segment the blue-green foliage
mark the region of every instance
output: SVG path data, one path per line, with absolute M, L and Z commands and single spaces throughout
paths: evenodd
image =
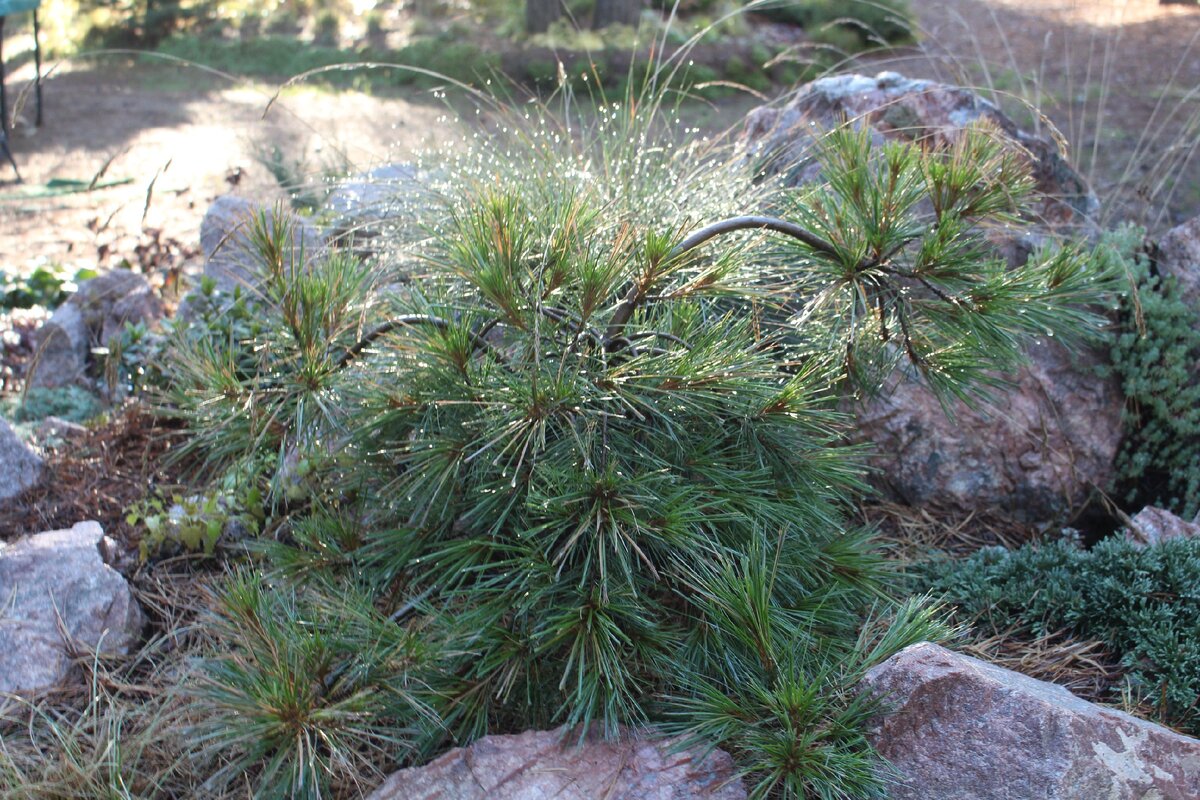
M 16 397 L 0 406 L 0 410 L 14 421 L 20 423 L 33 423 L 52 416 L 79 423 L 86 422 L 99 414 L 102 409 L 99 399 L 76 385 L 56 388 L 35 387 L 30 389 L 21 397 Z
M 1200 360 L 1200 335 L 1196 311 L 1183 302 L 1174 279 L 1156 275 L 1146 254 L 1139 251 L 1140 231 L 1127 227 L 1109 235 L 1109 257 L 1121 259 L 1136 289 L 1122 303 L 1123 326 L 1111 342 L 1111 372 L 1119 379 L 1126 398 L 1125 427 L 1128 434 L 1117 461 L 1120 498 L 1134 506 L 1157 504 L 1190 518 L 1200 510 L 1200 381 L 1195 380 L 1193 369 Z
M 1200 587 L 1200 540 L 1174 539 L 1144 549 L 1120 538 L 1109 538 L 1087 551 L 1070 539 L 1009 551 L 999 547 L 986 548 L 966 559 L 931 561 L 915 568 L 918 586 L 946 600 L 997 633 L 1013 626 L 1036 635 L 1065 629 L 1081 637 L 1101 640 L 1120 655 L 1136 698 L 1152 703 L 1163 720 L 1190 733 L 1200 733 Z

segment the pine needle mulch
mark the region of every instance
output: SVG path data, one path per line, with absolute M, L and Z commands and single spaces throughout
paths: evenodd
M 998 514 L 960 511 L 932 506 L 916 507 L 890 502 L 879 501 L 862 505 L 859 510 L 860 521 L 875 528 L 891 559 L 904 564 L 926 559 L 938 553 L 955 557 L 966 556 L 984 547 L 997 545 L 1012 549 L 1039 538 L 1040 533 L 1037 527 L 1008 519 Z
M 114 411 L 107 423 L 70 436 L 47 456 L 47 472 L 39 485 L 0 507 L 0 538 L 11 540 L 24 535 L 68 528 L 81 521 L 94 520 L 100 523 L 106 533 L 127 547 L 136 550 L 137 534 L 126 521 L 129 508 L 156 487 L 172 487 L 178 484 L 177 474 L 162 463 L 178 431 L 140 404 L 133 403 Z

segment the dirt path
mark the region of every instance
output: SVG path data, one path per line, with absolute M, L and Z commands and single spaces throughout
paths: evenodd
M 13 146 L 27 187 L 45 186 L 53 178 L 89 181 L 103 168 L 103 179 L 131 179 L 126 185 L 58 197 L 12 198 L 22 188 L 13 183 L 11 169 L 0 169 L 0 211 L 0 269 L 19 273 L 48 262 L 68 267 L 114 267 L 124 258 L 134 258 L 136 247 L 194 247 L 203 211 L 215 196 L 232 191 L 264 199 L 281 197 L 278 184 L 267 169 L 256 161 L 256 153 L 279 147 L 287 164 L 306 157 L 309 171 L 346 162 L 360 166 L 398 159 L 445 136 L 451 128 L 434 98 L 386 99 L 357 93 L 302 89 L 288 92 L 262 119 L 271 90 L 264 86 L 233 87 L 172 68 L 124 65 L 104 71 L 80 70 L 59 72 L 46 83 L 44 126 L 33 131 L 19 120 Z M 32 105 L 26 104 L 21 116 L 32 117 Z M 11 83 L 20 87 L 21 73 Z

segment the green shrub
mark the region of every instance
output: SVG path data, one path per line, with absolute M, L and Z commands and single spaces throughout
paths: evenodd
M 837 44 L 848 49 L 872 48 L 889 44 L 900 44 L 913 41 L 916 30 L 916 19 L 906 0 L 783 0 L 753 6 L 751 10 L 773 20 L 797 25 L 814 35 L 832 36 L 825 28 L 838 28 L 853 35 L 857 47 L 852 47 L 852 41 L 836 36 Z
M 264 583 L 256 574 L 236 572 L 216 594 L 207 623 L 222 649 L 205 663 L 200 683 L 190 691 L 214 712 L 194 733 L 193 747 L 222 766 L 206 780 L 205 787 L 217 797 L 237 792 L 252 774 L 256 798 L 328 798 L 331 785 L 361 797 L 363 788 L 383 780 L 379 769 L 412 753 L 413 742 L 431 738 L 425 729 L 436 729 L 438 721 L 427 705 L 437 676 L 436 637 L 427 628 L 387 619 L 347 587 L 337 595 Z
M 943 598 L 981 626 L 983 635 L 1003 632 L 1013 626 L 1037 635 L 1066 629 L 1081 637 L 1100 639 L 1121 656 L 1135 697 L 1155 707 L 1162 720 L 1192 734 L 1200 733 L 1200 712 L 1195 701 L 1200 694 L 1200 541 L 1179 539 L 1143 548 L 1116 537 L 1104 540 L 1089 551 L 1066 539 L 1011 551 L 996 547 L 985 549 L 965 560 L 932 561 L 917 568 L 917 587 Z
M 180 413 L 194 433 L 176 452 L 177 458 L 196 454 L 209 475 L 265 475 L 278 490 L 289 457 L 318 445 L 311 436 L 317 431 L 331 435 L 340 428 L 342 411 L 334 400 L 332 383 L 344 374 L 338 357 L 355 341 L 365 315 L 375 301 L 374 286 L 381 276 L 347 254 L 338 253 L 311 263 L 305 253 L 289 247 L 291 219 L 278 208 L 274 214 L 261 214 L 251 221 L 250 235 L 261 257 L 256 288 L 246 296 L 239 290 L 223 298 L 210 281 L 203 285 L 200 296 L 193 299 L 189 322 L 176 326 L 164 364 L 160 401 L 169 413 Z
M 498 55 L 451 33 L 442 33 L 433 37 L 416 39 L 397 51 L 376 52 L 370 49 L 345 49 L 317 44 L 298 46 L 292 37 L 276 35 L 239 40 L 205 38 L 183 34 L 170 37 L 157 46 L 158 52 L 234 74 L 291 78 L 308 71 L 343 64 L 353 64 L 377 60 L 394 64 L 416 67 L 455 80 L 471 83 L 479 83 L 498 73 L 500 59 Z M 402 86 L 428 87 L 445 83 L 443 79 L 401 68 L 384 70 L 352 70 L 327 72 L 313 78 L 319 83 L 368 89 Z
M 265 516 L 260 491 L 252 484 L 241 498 L 214 491 L 205 495 L 186 497 L 178 494 L 168 498 L 156 493 L 147 496 L 127 509 L 126 522 L 131 526 L 141 526 L 142 530 L 138 543 L 139 559 L 144 562 L 153 558 L 176 555 L 181 552 L 213 555 L 220 537 L 234 524 L 248 535 L 256 533 Z
M 1200 382 L 1195 379 L 1194 367 L 1200 360 L 1200 330 L 1195 326 L 1196 312 L 1181 299 L 1175 280 L 1156 275 L 1142 245 L 1141 230 L 1127 227 L 1108 235 L 1103 253 L 1127 272 L 1133 289 L 1124 297 L 1120 309 L 1122 325 L 1111 341 L 1111 369 L 1105 372 L 1118 378 L 1127 401 L 1123 421 L 1127 435 L 1117 459 L 1117 490 L 1121 499 L 1135 509 L 1154 503 L 1191 519 L 1200 509 Z
M 375 304 L 365 270 L 340 255 L 302 270 L 278 264 L 282 231 L 259 233 L 264 265 L 258 332 L 245 338 L 199 337 L 201 348 L 184 341 L 166 399 L 193 432 L 190 447 L 216 471 L 268 460 L 278 476 L 293 449 L 306 451 L 307 502 L 323 512 L 296 524 L 291 541 L 268 548 L 267 581 L 352 591 L 375 613 L 439 630 L 439 690 L 426 701 L 440 724 L 411 733 L 414 753 L 498 731 L 593 722 L 614 736 L 619 726 L 671 720 L 673 729 L 737 752 L 759 795 L 873 797 L 884 781 L 861 729 L 870 708 L 850 690 L 863 669 L 912 641 L 944 634 L 926 608 L 887 604 L 888 571 L 870 533 L 846 523 L 846 509 L 863 490 L 858 452 L 843 445 L 840 391 L 872 391 L 889 372 L 905 363 L 944 396 L 976 397 L 994 369 L 1019 364 L 1022 340 L 1051 331 L 1062 336 L 1097 323 L 1082 307 L 1106 288 L 1095 262 L 1066 249 L 1045 251 L 1014 271 L 987 252 L 978 222 L 1012 218 L 1031 183 L 1018 157 L 987 132 L 965 135 L 951 150 L 930 152 L 900 142 L 876 148 L 863 133 L 834 133 L 821 151 L 826 183 L 794 191 L 757 181 L 742 161 L 671 137 L 660 93 L 601 105 L 588 123 L 557 120 L 534 108 L 505 116 L 484 148 L 456 147 L 434 165 L 443 178 L 396 220 L 389 257 L 410 279 Z M 240 724 L 222 741 L 238 764 L 286 765 L 290 776 L 309 769 L 287 735 L 258 742 Z M 261 682 L 217 671 L 213 691 L 228 687 L 240 700 L 213 707 L 217 715 L 254 707 Z M 365 655 L 333 647 L 323 669 L 376 675 Z M 785 215 L 766 224 L 781 237 L 763 237 L 763 223 L 735 215 L 768 211 Z
M 341 20 L 336 11 L 328 9 L 319 13 L 314 21 L 313 43 L 321 46 L 332 47 L 337 45 L 341 30 Z

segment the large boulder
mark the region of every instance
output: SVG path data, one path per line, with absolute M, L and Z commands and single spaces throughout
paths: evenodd
M 957 402 L 949 413 L 932 391 L 914 377 L 898 376 L 881 393 L 856 407 L 855 438 L 873 445 L 870 458 L 875 484 L 890 496 L 911 505 L 935 505 L 964 511 L 994 509 L 1011 519 L 1037 525 L 1057 520 L 1083 505 L 1094 488 L 1103 489 L 1115 475 L 1114 461 L 1122 439 L 1123 395 L 1117 382 L 1100 378 L 1095 370 L 1103 363 L 1103 355 L 1087 349 L 1071 350 L 1049 340 L 1031 347 L 1029 364 L 1012 378 L 1012 387 L 1000 390 L 999 402 L 970 407 Z
M 465 748 L 454 749 L 425 766 L 395 772 L 368 800 L 527 800 L 538 798 L 567 800 L 743 800 L 747 795 L 728 755 L 721 751 L 674 750 L 674 740 L 652 740 L 628 737 L 616 743 L 591 738 L 579 745 L 565 728 L 550 731 L 486 737 Z
M 45 467 L 42 458 L 25 444 L 4 419 L 0 417 L 0 503 L 10 500 L 36 485 L 41 479 Z M 0 604 L 4 596 L 0 593 Z
M 425 218 L 432 206 L 431 193 L 438 177 L 412 163 L 401 162 L 382 165 L 339 182 L 326 198 L 323 209 L 325 218 L 329 220 L 331 237 L 336 238 L 341 244 L 351 246 L 356 254 L 364 258 L 379 255 L 380 249 L 375 240 L 389 233 L 396 233 L 411 224 L 412 220 Z
M 933 147 L 951 145 L 970 125 L 987 124 L 1002 131 L 1027 158 L 1036 181 L 1038 198 L 1035 208 L 1040 221 L 1055 226 L 1080 224 L 1099 210 L 1099 202 L 1084 180 L 1067 162 L 1054 139 L 1022 130 L 994 104 L 966 88 L 904 77 L 896 72 L 884 72 L 873 77 L 851 74 L 826 77 L 805 85 L 782 106 L 763 106 L 748 115 L 741 141 L 748 150 L 759 157 L 761 168 L 768 173 L 784 172 L 789 183 L 799 184 L 813 181 L 817 168 L 813 161 L 815 137 L 847 122 L 868 125 L 876 140 L 895 139 L 918 141 Z
M 1156 263 L 1159 274 L 1176 278 L 1181 298 L 1193 308 L 1200 311 L 1200 216 L 1170 230 L 1157 242 Z
M 82 522 L 69 529 L 36 534 L 0 548 L 0 657 L 0 693 L 30 692 L 54 686 L 68 678 L 77 647 L 109 654 L 125 654 L 139 637 L 145 619 L 124 578 L 103 561 L 104 532 L 97 522 Z
M 164 303 L 143 275 L 126 270 L 115 270 L 83 282 L 69 299 L 67 304 L 77 307 L 80 311 L 93 340 L 102 346 L 107 346 L 114 335 L 120 334 L 127 325 L 152 325 L 164 316 Z
M 252 289 L 258 285 L 258 275 L 263 259 L 254 244 L 254 227 L 264 222 L 267 232 L 277 228 L 288 231 L 284 243 L 284 257 L 304 264 L 318 253 L 323 245 L 323 237 L 314 227 L 296 215 L 277 207 L 265 207 L 235 195 L 222 195 L 211 204 L 202 221 L 200 235 L 201 245 L 206 261 L 203 273 L 223 292 L 232 292 L 235 288 Z
M 1086 702 L 1063 688 L 924 642 L 905 649 L 866 674 L 863 687 L 882 698 L 892 710 L 877 721 L 870 738 L 882 756 L 900 773 L 889 794 L 892 800 L 1142 800 L 1194 800 L 1200 797 L 1200 741 L 1112 709 Z
M 90 352 L 94 345 L 107 346 L 111 338 L 121 332 L 127 324 L 154 324 L 165 314 L 163 302 L 143 275 L 126 270 L 115 270 L 82 282 L 77 290 L 51 317 L 40 329 L 37 336 L 39 352 L 29 383 L 35 387 L 56 388 L 74 383 L 86 374 Z
M 405 207 L 410 196 L 421 191 L 424 187 L 419 171 L 414 165 L 406 163 L 396 163 L 383 165 L 351 177 L 337 184 L 325 200 L 324 209 L 338 220 L 339 228 L 377 222 L 386 219 Z
M 1095 489 L 1105 490 L 1115 475 L 1114 460 L 1122 437 L 1121 416 L 1124 400 L 1117 379 L 1102 380 L 1095 371 L 1108 357 L 1101 351 L 1085 348 L 1069 351 L 1049 340 L 1030 349 L 1031 366 L 1018 373 L 996 407 L 974 409 L 955 403 L 948 418 L 942 403 L 913 376 L 900 376 L 868 402 L 857 407 L 857 439 L 874 444 L 871 460 L 878 484 L 894 498 L 912 504 L 939 504 L 967 511 L 989 510 L 1027 523 L 1040 524 L 1060 521 L 1085 503 Z M 1036 180 L 1035 221 L 1023 228 L 999 228 L 992 238 L 998 254 L 1013 264 L 1021 264 L 1048 234 L 1093 230 L 1089 220 L 1100 204 L 1077 172 L 1070 167 L 1053 139 L 1024 132 L 996 106 L 968 89 L 885 73 L 872 77 L 851 74 L 820 79 L 801 88 L 785 105 L 758 108 L 747 117 L 742 144 L 766 174 L 780 173 L 793 186 L 819 179 L 819 167 L 812 159 L 817 136 L 847 122 L 868 127 L 874 140 L 915 140 L 934 147 L 950 145 L 971 125 L 985 123 L 1003 132 L 1029 163 Z

